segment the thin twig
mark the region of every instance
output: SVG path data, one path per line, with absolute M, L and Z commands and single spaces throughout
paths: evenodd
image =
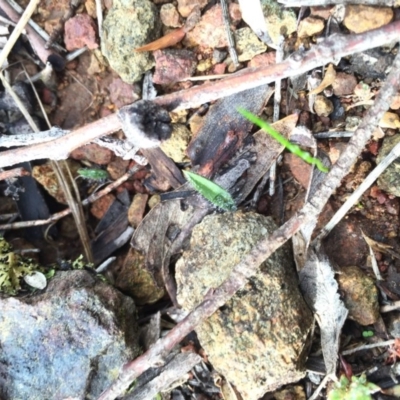
M 31 0 L 28 5 L 17 24 L 10 36 L 6 44 L 2 50 L 0 54 L 0 68 L 4 64 L 10 52 L 24 29 L 30 18 L 35 11 L 40 1 L 41 0 Z
M 281 63 L 265 67 L 251 68 L 232 75 L 221 81 L 209 84 L 205 84 L 188 89 L 158 97 L 153 101 L 170 110 L 179 110 L 197 107 L 202 104 L 271 82 L 300 74 L 350 54 L 364 51 L 371 48 L 381 46 L 397 40 L 400 34 L 400 20 L 379 29 L 361 34 L 344 36 L 335 35 L 325 40 L 306 53 L 290 57 Z M 63 138 L 25 148 L 2 152 L 0 156 L 0 167 L 9 166 L 20 162 L 46 158 L 50 155 L 54 159 L 62 159 L 67 158 L 69 153 L 75 149 L 99 137 L 113 133 L 121 128 L 117 115 L 113 114 L 76 130 Z
M 31 175 L 30 174 L 27 170 L 22 167 L 18 167 L 13 169 L 4 171 L 0 171 L 0 181 L 17 177 L 27 176 Z
M 352 354 L 359 351 L 370 349 L 378 347 L 384 347 L 392 345 L 396 342 L 395 341 L 394 339 L 392 340 L 384 341 L 376 343 L 368 344 L 364 344 L 360 346 L 347 350 L 342 351 L 341 354 L 343 355 L 347 355 Z
M 103 22 L 102 5 L 102 0 L 97 0 L 95 1 L 96 7 L 96 12 L 99 35 L 100 40 L 102 37 L 102 26 Z
M 400 309 L 400 301 L 396 301 L 390 304 L 385 305 L 380 308 L 380 312 L 383 313 L 385 313 Z
M 230 26 L 229 10 L 228 7 L 226 0 L 220 0 L 222 10 L 222 14 L 226 33 L 228 41 L 228 50 L 233 63 L 236 69 L 239 65 L 239 63 L 235 47 L 235 43 Z
M 202 321 L 207 318 L 226 303 L 237 291 L 245 286 L 247 279 L 256 273 L 259 266 L 276 250 L 288 240 L 306 224 L 316 220 L 331 195 L 341 182 L 357 159 L 383 115 L 391 105 L 391 100 L 400 88 L 400 53 L 395 59 L 390 73 L 386 81 L 382 86 L 376 98 L 374 105 L 367 111 L 366 115 L 336 163 L 313 195 L 300 211 L 272 234 L 259 242 L 233 269 L 228 279 L 189 314 L 164 337 L 158 340 L 150 349 L 135 360 L 124 365 L 116 382 L 100 396 L 98 400 L 113 400 L 126 390 L 130 383 L 146 370 L 158 362 L 162 362 L 163 355 L 167 353 Z
M 60 212 L 54 214 L 45 220 L 25 221 L 18 222 L 0 225 L 0 230 L 8 230 L 19 229 L 34 226 L 46 225 L 55 222 L 64 217 L 72 213 L 71 208 L 67 208 Z M 82 205 L 85 206 L 94 202 L 112 191 L 130 178 L 133 174 L 139 170 L 140 166 L 135 166 L 118 179 L 103 189 L 93 194 L 87 198 L 82 201 Z

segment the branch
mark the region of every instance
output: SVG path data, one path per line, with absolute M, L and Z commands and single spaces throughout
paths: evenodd
M 284 61 L 271 66 L 247 69 L 217 82 L 196 86 L 188 89 L 158 97 L 153 101 L 169 110 L 175 110 L 193 108 L 205 103 L 240 92 L 247 89 L 274 82 L 279 79 L 295 76 L 339 59 L 350 54 L 360 52 L 398 40 L 400 33 L 400 20 L 372 31 L 354 35 L 333 35 L 303 54 L 297 52 Z M 120 123 L 116 115 L 112 115 L 80 128 L 66 136 L 46 143 L 34 145 L 29 147 L 2 152 L 0 156 L 0 167 L 9 166 L 20 162 L 46 158 L 59 159 L 66 158 L 71 151 L 99 137 L 113 133 L 121 128 Z
M 149 368 L 161 361 L 165 355 L 201 322 L 210 316 L 230 299 L 236 292 L 244 287 L 248 278 L 256 273 L 260 264 L 266 260 L 270 255 L 288 240 L 306 224 L 316 219 L 331 195 L 351 168 L 375 129 L 383 115 L 390 106 L 391 98 L 396 94 L 400 87 L 400 53 L 395 59 L 390 73 L 385 83 L 381 88 L 374 104 L 369 110 L 335 165 L 327 175 L 325 180 L 303 208 L 271 235 L 257 244 L 250 253 L 243 258 L 240 263 L 236 265 L 228 279 L 178 324 L 164 337 L 158 340 L 149 350 L 133 361 L 126 364 L 123 368 L 117 381 L 100 396 L 98 400 L 112 400 L 125 391 L 132 381 Z

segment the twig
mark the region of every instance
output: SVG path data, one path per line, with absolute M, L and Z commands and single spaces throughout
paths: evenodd
M 393 340 L 384 341 L 376 343 L 369 344 L 365 344 L 351 349 L 342 351 L 341 354 L 343 355 L 347 355 L 352 354 L 359 351 L 370 349 L 378 347 L 384 347 L 389 346 L 395 343 L 395 342 L 394 338 Z
M 38 56 L 45 65 L 48 57 L 48 56 L 52 54 L 51 51 L 45 49 L 44 46 L 45 41 L 30 25 L 26 25 L 25 28 L 27 36 L 32 47 L 35 51 Z M 20 16 L 6 0 L 0 0 L 0 7 L 7 15 L 13 22 L 18 22 L 18 25 L 20 20 Z M 35 0 L 36 5 L 40 1 Z M 28 9 L 24 12 L 26 13 Z
M 396 301 L 390 304 L 385 305 L 379 308 L 381 313 L 385 313 L 390 312 L 396 310 L 400 308 L 400 301 Z
M 228 301 L 237 291 L 245 286 L 247 279 L 256 273 L 260 264 L 264 262 L 270 255 L 288 240 L 306 224 L 317 219 L 324 206 L 335 189 L 339 186 L 341 181 L 348 172 L 369 139 L 384 113 L 389 108 L 392 98 L 400 88 L 400 53 L 395 58 L 390 74 L 376 97 L 374 105 L 367 111 L 366 115 L 338 160 L 314 194 L 301 210 L 271 235 L 262 240 L 235 266 L 227 280 L 211 294 L 185 318 L 164 337 L 158 340 L 150 349 L 135 360 L 126 364 L 123 368 L 117 381 L 100 396 L 98 400 L 113 400 L 129 386 L 131 382 L 146 370 L 162 360 L 164 356 L 202 321 L 207 318 Z
M 228 41 L 228 50 L 233 63 L 236 69 L 239 65 L 239 63 L 235 47 L 235 42 L 230 27 L 230 23 L 229 12 L 226 0 L 220 0 L 222 10 L 222 14 L 226 33 Z
M 97 0 L 95 1 L 96 7 L 96 13 L 98 26 L 99 36 L 100 40 L 102 37 L 102 26 L 103 22 L 102 5 L 102 0 Z
M 49 224 L 55 222 L 64 217 L 72 213 L 71 208 L 67 208 L 60 212 L 54 214 L 45 220 L 25 221 L 18 222 L 0 225 L 0 230 L 6 230 L 19 229 L 27 227 L 44 225 Z M 94 202 L 112 191 L 126 181 L 132 175 L 139 170 L 140 166 L 135 166 L 118 179 L 100 191 L 94 193 L 90 196 L 82 201 L 82 205 L 85 206 L 89 204 Z
M 22 167 L 18 167 L 13 169 L 4 171 L 0 171 L 0 181 L 17 177 L 28 176 L 30 175 L 30 173 Z
M 400 20 L 376 30 L 350 36 L 335 35 L 325 40 L 306 53 L 290 57 L 281 63 L 265 67 L 247 69 L 233 75 L 221 81 L 194 87 L 189 89 L 176 92 L 156 98 L 154 102 L 170 110 L 179 110 L 197 107 L 202 104 L 251 88 L 303 73 L 344 56 L 387 44 L 398 39 L 400 32 Z M 50 155 L 54 159 L 66 159 L 71 151 L 99 137 L 113 133 L 121 128 L 118 118 L 114 114 L 80 128 L 66 136 L 59 139 L 25 148 L 2 152 L 0 156 L 0 167 L 9 166 L 20 162 L 46 158 Z
M 326 132 L 322 132 L 314 134 L 314 137 L 318 139 L 337 138 L 343 138 L 352 137 L 352 136 L 354 132 L 352 131 L 328 131 Z
M 315 6 L 325 6 L 330 5 L 351 4 L 359 4 L 363 5 L 376 6 L 395 7 L 400 5 L 400 0 L 278 0 L 278 2 L 283 4 L 287 7 L 292 7 Z
M 0 137 L 0 147 L 7 147 L 5 148 L 20 146 L 29 146 L 38 143 L 42 143 L 50 141 L 64 136 L 71 131 L 63 130 L 58 127 L 52 127 L 50 130 L 38 132 L 38 133 L 21 134 L 15 135 L 4 135 Z

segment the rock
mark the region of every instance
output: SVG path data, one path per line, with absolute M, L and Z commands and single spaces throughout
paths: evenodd
M 144 45 L 158 38 L 160 34 L 160 30 L 161 26 L 157 10 L 154 4 L 148 0 L 114 0 L 113 5 L 106 17 L 103 23 L 103 36 L 101 44 L 102 52 L 108 60 L 111 66 L 125 82 L 132 83 L 140 80 L 142 74 L 151 69 L 154 65 L 154 61 L 150 52 L 136 52 L 135 49 Z
M 196 63 L 197 65 L 195 54 L 189 50 L 181 49 L 168 49 L 166 50 L 158 50 L 154 52 L 156 64 L 155 72 L 153 76 L 153 83 L 163 85 L 174 83 L 182 80 L 193 75 L 196 69 Z
M 171 138 L 163 142 L 160 146 L 167 156 L 171 158 L 176 162 L 182 162 L 187 161 L 186 149 L 190 141 L 192 136 L 190 131 L 185 125 L 181 124 L 174 124 Z
M 176 28 L 181 26 L 180 17 L 178 12 L 173 4 L 169 3 L 162 5 L 162 6 L 160 10 L 160 17 L 163 24 L 168 27 Z
M 134 86 L 125 82 L 119 78 L 114 78 L 111 83 L 109 87 L 110 98 L 111 102 L 115 104 L 118 109 L 124 106 L 132 103 L 140 98 L 138 94 L 134 92 L 135 90 Z
M 376 29 L 389 23 L 393 18 L 393 9 L 386 7 L 376 7 L 361 5 L 348 5 L 346 8 L 346 13 L 343 22 L 347 29 L 355 33 L 360 33 L 374 29 Z
M 97 398 L 115 379 L 116 373 L 122 365 L 139 354 L 137 335 L 135 306 L 132 300 L 86 271 L 56 272 L 55 277 L 49 281 L 48 287 L 44 293 L 22 298 L 0 298 L 0 325 L 8 329 L 0 329 L 0 344 L 1 350 L 0 369 L 1 373 L 0 388 L 3 400 L 26 399 L 68 399 Z
M 312 171 L 313 167 L 309 164 L 304 161 L 300 158 L 292 153 L 285 153 L 284 156 L 285 163 L 289 166 L 291 172 L 294 178 L 306 189 L 310 186 L 310 178 Z
M 333 112 L 334 108 L 334 107 L 331 101 L 324 96 L 322 95 L 317 95 L 315 98 L 314 106 L 314 110 L 317 115 L 319 116 L 326 117 Z
M 319 17 L 325 20 L 328 20 L 331 15 L 331 11 L 335 8 L 332 6 L 311 6 L 310 9 L 311 16 L 315 17 Z
M 121 290 L 134 298 L 136 304 L 141 305 L 153 303 L 161 299 L 165 294 L 164 288 L 159 286 L 153 275 L 154 271 L 147 271 L 145 264 L 145 257 L 139 252 L 131 248 L 126 257 L 123 265 L 116 279 L 115 286 Z
M 392 336 L 397 339 L 400 339 L 400 315 L 397 311 L 396 313 L 390 313 L 388 316 L 388 320 L 386 325 L 389 333 Z
M 278 3 L 269 1 L 270 4 L 268 5 L 263 4 L 264 15 L 266 15 L 266 20 L 269 34 L 273 42 L 277 45 L 279 42 L 279 38 L 282 34 L 286 37 L 297 31 L 297 18 L 295 13 L 291 10 L 283 9 L 279 6 L 275 5 Z
M 324 28 L 325 25 L 323 20 L 319 18 L 310 16 L 300 21 L 299 27 L 298 30 L 298 37 L 300 38 L 307 37 L 311 37 L 322 32 Z
M 145 210 L 149 196 L 145 194 L 138 193 L 134 195 L 132 202 L 128 210 L 128 220 L 131 226 L 135 228 L 137 228 L 142 220 L 144 215 Z
M 332 84 L 333 92 L 336 96 L 341 97 L 341 96 L 350 95 L 354 93 L 354 90 L 357 85 L 357 81 L 356 77 L 352 74 L 348 74 L 343 72 L 337 72 L 336 75 L 334 82 Z
M 111 206 L 115 200 L 115 196 L 113 194 L 109 193 L 97 200 L 91 205 L 90 210 L 91 214 L 98 219 L 101 220 Z
M 188 17 L 195 7 L 197 6 L 201 9 L 202 9 L 208 4 L 208 0 L 178 0 L 178 10 L 182 17 Z
M 275 51 L 265 53 L 255 56 L 250 62 L 249 60 L 248 67 L 250 68 L 255 67 L 272 65 L 276 63 L 276 55 Z
M 378 291 L 374 283 L 373 279 L 368 276 L 359 268 L 351 265 L 350 267 L 342 268 L 339 274 L 336 275 L 339 287 L 343 295 L 343 300 L 346 307 L 349 311 L 349 317 L 364 326 L 374 324 L 377 320 L 379 316 L 379 312 Z
M 379 188 L 395 196 L 400 197 L 400 160 L 399 158 L 392 162 L 389 166 L 380 176 L 377 181 Z M 377 159 L 377 163 L 380 163 L 383 159 L 392 149 L 396 145 L 400 142 L 400 134 L 396 134 L 393 136 L 384 138 L 383 143 L 378 155 Z
M 239 29 L 235 32 L 235 36 L 236 48 L 239 62 L 242 62 L 250 60 L 255 56 L 262 53 L 266 51 L 267 47 L 264 43 L 260 41 L 255 33 L 248 27 Z
M 296 381 L 304 376 L 303 363 L 303 352 L 312 320 L 312 316 L 299 291 L 297 278 L 288 246 L 283 246 L 264 262 L 256 275 L 249 279 L 248 284 L 220 309 L 196 329 L 199 340 L 213 366 L 234 384 L 244 399 L 257 399 L 265 393 L 285 384 Z M 178 302 L 187 310 L 191 309 L 202 301 L 203 297 L 211 290 L 219 286 L 229 275 L 233 267 L 251 250 L 255 243 L 276 228 L 271 218 L 252 213 L 225 213 L 205 217 L 203 221 L 193 229 L 189 250 L 185 252 L 176 265 L 176 277 L 178 289 Z
M 70 157 L 76 160 L 86 160 L 94 163 L 100 165 L 106 165 L 110 163 L 114 155 L 112 151 L 101 146 L 95 143 L 90 143 L 86 145 L 78 148 L 71 152 Z
M 64 35 L 64 40 L 67 51 L 71 51 L 86 46 L 90 49 L 95 49 L 99 47 L 96 38 L 96 33 L 97 27 L 92 18 L 87 14 L 78 14 L 73 17 L 67 20 L 65 24 Z
M 393 96 L 392 102 L 390 106 L 390 107 L 392 110 L 396 110 L 400 109 L 400 94 L 397 94 Z
M 196 25 L 193 30 L 187 32 L 184 42 L 188 47 L 200 46 L 210 48 L 220 48 L 228 46 L 227 38 L 222 16 L 222 10 L 220 5 L 218 4 L 207 10 Z M 231 24 L 234 26 L 238 24 L 241 20 L 241 15 L 239 5 L 231 3 L 229 6 L 229 12 L 231 20 Z
M 111 180 L 116 180 L 123 176 L 126 172 L 130 162 L 129 160 L 124 160 L 120 157 L 116 157 L 114 160 L 109 163 L 107 167 L 107 171 L 110 176 Z
M 61 204 L 68 204 L 66 199 L 64 190 L 60 187 L 58 179 L 50 162 L 46 162 L 45 164 L 33 166 L 32 173 L 33 178 L 43 186 L 45 190 Z M 78 163 L 73 160 L 69 159 L 66 161 L 73 177 L 76 177 L 78 169 L 82 166 Z M 64 173 L 68 175 L 67 171 L 63 164 L 61 164 L 61 168 L 63 169 Z

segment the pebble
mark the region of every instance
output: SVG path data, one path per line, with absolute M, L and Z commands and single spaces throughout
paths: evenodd
M 85 46 L 92 50 L 98 48 L 99 46 L 96 39 L 96 33 L 97 27 L 95 23 L 91 17 L 87 14 L 78 14 L 71 18 L 65 23 L 64 38 L 65 45 L 67 50 L 70 51 L 81 48 Z
M 276 62 L 276 55 L 275 51 L 268 51 L 268 52 L 261 54 L 257 55 L 249 61 L 248 66 L 249 68 L 254 67 L 266 66 L 275 64 Z
M 324 28 L 325 25 L 323 20 L 319 18 L 310 16 L 302 20 L 301 21 L 299 25 L 298 32 L 298 37 L 300 38 L 307 37 L 311 37 L 322 32 Z
M 169 3 L 162 5 L 162 6 L 160 10 L 160 17 L 163 24 L 168 27 L 176 28 L 181 26 L 180 17 L 178 12 L 176 8 L 173 4 Z
M 332 84 L 333 92 L 336 96 L 341 97 L 341 96 L 350 95 L 354 93 L 354 90 L 357 84 L 357 80 L 355 76 L 351 74 L 349 74 L 342 72 L 338 72 L 336 75 L 334 82 Z
M 114 155 L 114 153 L 110 150 L 98 145 L 99 144 L 91 143 L 76 149 L 71 153 L 70 157 L 76 160 L 86 160 L 94 163 L 100 165 L 106 165 L 110 163 Z
M 145 194 L 138 193 L 134 195 L 132 202 L 128 210 L 128 220 L 131 226 L 135 228 L 137 228 L 142 220 L 145 210 L 149 196 Z
M 345 17 L 343 22 L 347 29 L 355 33 L 360 33 L 374 29 L 378 28 L 387 24 L 393 19 L 393 9 L 386 7 L 376 7 L 361 5 L 348 5 L 346 8 L 346 12 Z
M 188 17 L 195 7 L 197 6 L 201 9 L 202 9 L 208 4 L 208 0 L 178 0 L 178 10 L 182 17 Z
M 100 220 L 101 220 L 107 211 L 113 203 L 115 200 L 115 196 L 110 193 L 106 195 L 97 200 L 91 205 L 90 210 L 91 214 L 96 218 Z
M 186 161 L 187 162 L 186 149 L 191 139 L 191 133 L 189 129 L 183 124 L 173 124 L 173 129 L 171 137 L 167 140 L 161 143 L 160 147 L 165 153 L 168 157 L 172 158 L 174 162 L 180 163 Z
M 134 86 L 125 82 L 119 78 L 114 78 L 109 86 L 110 99 L 113 104 L 118 108 L 120 108 L 124 106 L 132 103 L 140 98 L 138 94 L 134 91 Z
M 315 97 L 314 108 L 315 113 L 319 116 L 326 117 L 333 112 L 334 108 L 334 107 L 331 101 L 324 96 L 323 95 L 319 95 Z
M 239 29 L 235 32 L 235 36 L 236 48 L 239 62 L 242 62 L 250 60 L 255 56 L 262 53 L 266 51 L 267 47 L 264 43 L 260 41 L 255 33 L 248 27 Z

